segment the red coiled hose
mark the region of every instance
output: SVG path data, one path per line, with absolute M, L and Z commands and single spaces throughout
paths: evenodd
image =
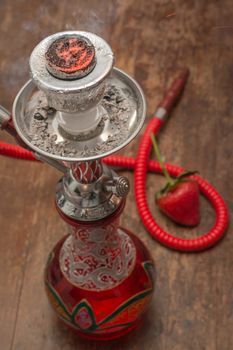
M 207 198 L 215 209 L 216 215 L 215 223 L 214 224 L 210 231 L 197 238 L 191 239 L 186 239 L 175 237 L 164 230 L 156 223 L 149 209 L 146 197 L 146 175 L 151 148 L 151 133 L 157 133 L 162 123 L 159 119 L 153 118 L 149 124 L 142 138 L 135 164 L 135 193 L 137 206 L 142 220 L 145 226 L 152 236 L 158 240 L 161 243 L 170 248 L 181 251 L 197 251 L 206 249 L 215 244 L 223 235 L 228 225 L 228 210 L 222 198 L 218 193 L 213 186 L 199 176 L 192 176 L 198 183 L 201 191 Z M 167 164 L 166 166 L 169 173 L 173 176 L 177 176 L 185 170 L 177 166 Z M 152 171 L 161 172 L 161 169 L 158 163 L 153 162 L 149 167 Z
M 9 157 L 21 159 L 26 160 L 37 160 L 32 152 L 19 146 L 11 144 L 6 143 L 2 141 L 0 141 L 0 155 L 4 155 Z
M 160 128 L 163 124 L 163 120 L 166 115 L 171 109 L 181 92 L 187 79 L 188 72 L 186 69 L 174 82 L 169 90 L 168 90 L 157 111 L 157 117 L 152 118 L 141 140 L 138 152 L 136 159 L 122 156 L 111 156 L 104 159 L 104 162 L 108 165 L 131 169 L 135 169 L 135 179 L 134 183 L 136 200 L 137 207 L 143 223 L 148 231 L 154 238 L 167 247 L 176 250 L 189 252 L 200 251 L 208 248 L 212 246 L 220 240 L 224 234 L 227 228 L 229 219 L 228 212 L 225 202 L 212 185 L 198 175 L 193 175 L 192 178 L 197 181 L 201 192 L 210 202 L 216 213 L 215 223 L 209 231 L 197 238 L 191 239 L 185 239 L 176 237 L 162 229 L 156 222 L 151 213 L 147 202 L 146 191 L 146 177 L 147 171 L 158 173 L 162 172 L 160 165 L 157 161 L 149 160 L 151 149 L 151 133 L 157 134 Z M 36 160 L 34 153 L 19 146 L 0 142 L 0 154 L 16 158 L 28 160 Z M 183 168 L 170 164 L 166 164 L 166 168 L 171 175 L 175 177 L 184 172 Z

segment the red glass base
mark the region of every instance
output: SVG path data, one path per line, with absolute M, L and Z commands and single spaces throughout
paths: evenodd
M 137 326 L 143 313 L 147 308 L 152 296 L 154 273 L 153 263 L 149 253 L 140 240 L 130 232 L 124 229 L 117 229 L 132 242 L 135 253 L 135 258 L 127 276 L 117 284 L 111 288 L 95 289 L 90 287 L 86 289 L 74 284 L 64 273 L 64 267 L 61 268 L 61 260 L 63 245 L 70 239 L 70 235 L 66 236 L 58 242 L 54 249 L 50 254 L 45 272 L 45 281 L 46 291 L 52 306 L 59 318 L 80 334 L 91 339 L 108 340 L 116 338 L 124 335 Z
M 117 338 L 122 337 L 126 335 L 131 332 L 139 325 L 143 318 L 141 318 L 130 327 L 128 327 L 123 330 L 122 330 L 120 334 L 119 333 L 105 334 L 107 335 L 101 334 L 102 335 L 88 333 L 88 334 L 78 331 L 77 329 L 70 326 L 71 325 L 66 325 L 79 336 L 85 339 L 97 340 L 102 341 L 108 341 L 113 340 Z M 63 322 L 62 320 L 61 322 Z

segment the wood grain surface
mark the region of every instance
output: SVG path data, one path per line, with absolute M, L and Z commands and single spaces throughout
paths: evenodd
M 218 189 L 225 199 L 232 215 L 233 207 L 233 159 L 232 155 L 233 111 L 233 0 L 179 0 L 175 1 L 159 0 L 49 0 L 0 0 L 0 103 L 9 109 L 18 91 L 28 78 L 28 58 L 35 45 L 44 37 L 55 32 L 71 29 L 92 31 L 106 39 L 112 47 L 116 57 L 116 66 L 135 77 L 144 89 L 148 104 L 148 119 L 152 113 L 165 88 L 183 66 L 188 66 L 192 72 L 182 99 L 159 137 L 161 149 L 167 161 L 192 169 L 196 169 Z M 43 289 L 43 269 L 49 252 L 57 240 L 65 234 L 66 228 L 54 209 L 54 188 L 61 174 L 46 165 L 0 157 L 0 258 L 0 350 L 93 350 L 98 349 L 127 350 L 229 350 L 233 349 L 233 237 L 231 226 L 226 236 L 215 248 L 202 253 L 188 254 L 173 252 L 163 247 L 150 237 L 143 227 L 136 209 L 133 190 L 128 197 L 127 205 L 122 218 L 122 224 L 136 233 L 150 250 L 156 263 L 157 275 L 156 288 L 152 305 L 144 323 L 133 333 L 120 340 L 104 343 L 91 342 L 81 339 L 58 323 L 50 308 Z M 163 182 L 161 176 L 149 175 L 147 185 L 149 202 L 154 214 L 161 226 L 182 237 L 194 237 L 210 228 L 214 220 L 214 213 L 208 203 L 202 198 L 202 221 L 198 228 L 190 230 L 181 229 L 168 221 L 154 208 L 154 193 Z M 122 153 L 135 155 L 139 137 Z M 9 136 L 1 132 L 1 140 L 14 142 Z M 133 174 L 125 173 L 129 178 L 133 185 Z

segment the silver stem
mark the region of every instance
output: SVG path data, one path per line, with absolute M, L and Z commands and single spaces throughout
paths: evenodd
M 0 129 L 4 129 L 4 128 L 7 124 L 9 121 L 11 117 L 11 115 L 9 111 L 4 108 L 4 107 L 0 105 Z
M 46 163 L 55 168 L 61 172 L 65 174 L 67 172 L 67 168 L 62 164 L 60 162 L 53 159 L 45 156 L 38 153 L 34 153 L 35 156 L 37 160 L 39 160 Z

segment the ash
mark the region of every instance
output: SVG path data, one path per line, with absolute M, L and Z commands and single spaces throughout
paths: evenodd
M 119 146 L 129 138 L 129 122 L 132 111 L 135 106 L 136 102 L 131 93 L 128 89 L 120 88 L 110 84 L 107 88 L 101 103 L 106 112 L 101 121 L 94 132 L 92 131 L 89 135 L 71 137 L 55 127 L 53 122 L 56 117 L 56 110 L 48 106 L 46 97 L 41 91 L 36 93 L 32 98 L 31 108 L 28 108 L 30 123 L 29 132 L 32 144 L 41 150 L 58 156 L 73 157 L 83 157 L 99 155 L 106 152 L 110 151 Z M 107 139 L 104 141 L 99 137 L 104 129 L 108 121 L 107 134 Z

